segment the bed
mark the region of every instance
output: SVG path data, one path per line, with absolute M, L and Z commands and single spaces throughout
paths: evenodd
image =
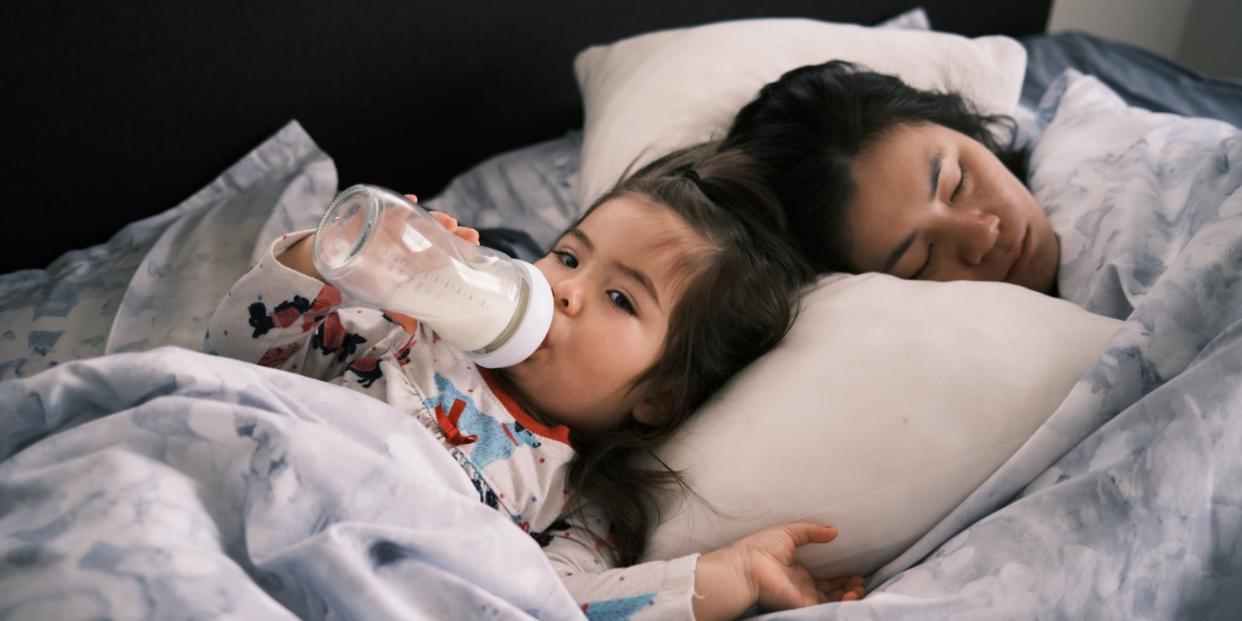
M 0 9 L 5 45 L 6 118 L 19 159 L 6 170 L 20 225 L 5 228 L 0 304 L 0 618 L 164 618 L 177 615 L 250 618 L 580 618 L 583 612 L 564 591 L 533 540 L 487 507 L 405 418 L 377 402 L 360 404 L 316 381 L 199 354 L 203 327 L 223 293 L 277 235 L 312 225 L 338 189 L 363 180 L 407 190 L 483 229 L 485 242 L 522 258 L 536 257 L 580 208 L 584 114 L 570 65 L 579 49 L 645 32 L 748 17 L 793 16 L 875 25 L 910 8 L 906 2 L 679 3 L 652 10 L 621 3 L 376 3 L 349 6 L 218 3 L 200 8 L 14 5 Z M 969 494 L 869 576 L 871 593 L 865 600 L 770 614 L 770 618 L 1235 618 L 1242 605 L 1242 457 L 1242 136 L 1242 83 L 1203 76 L 1139 50 L 1079 33 L 1043 34 L 1050 2 L 1031 2 L 999 13 L 984 1 L 923 2 L 931 28 L 970 36 L 1000 34 L 1018 38 L 1026 55 L 1017 117 L 1032 158 L 1030 182 L 1063 238 L 1062 295 L 1121 326 L 1030 438 Z

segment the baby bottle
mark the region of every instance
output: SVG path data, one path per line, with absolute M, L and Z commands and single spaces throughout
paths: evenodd
M 529 357 L 542 344 L 552 319 L 552 290 L 542 273 L 533 265 L 467 242 L 450 233 L 420 207 L 395 192 L 371 185 L 354 185 L 338 195 L 329 206 L 317 229 L 312 258 L 321 275 L 345 294 L 381 309 L 405 313 L 423 322 L 443 340 L 460 349 L 479 366 L 494 368 L 508 367 Z

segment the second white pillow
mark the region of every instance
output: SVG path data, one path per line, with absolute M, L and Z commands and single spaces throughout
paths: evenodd
M 923 535 L 1004 463 L 1062 402 L 1080 377 L 1095 363 L 1122 322 L 1088 312 L 1071 303 L 1003 282 L 913 282 L 880 274 L 829 277 L 804 298 L 800 315 L 783 343 L 742 372 L 657 452 L 666 464 L 683 472 L 687 482 L 708 504 L 693 498 L 671 499 L 649 542 L 647 559 L 665 559 L 721 547 L 768 526 L 802 519 L 837 525 L 841 535 L 831 544 L 807 546 L 798 558 L 818 577 L 871 574 Z

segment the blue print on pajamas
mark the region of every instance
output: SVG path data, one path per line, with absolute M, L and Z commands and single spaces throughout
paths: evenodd
M 656 593 L 648 593 L 643 595 L 593 602 L 583 606 L 583 611 L 589 621 L 627 621 L 640 610 L 648 605 L 654 600 Z
M 509 458 L 521 445 L 539 447 L 541 443 L 536 435 L 516 422 L 501 423 L 477 408 L 472 398 L 456 388 L 450 380 L 437 373 L 435 379 L 438 395 L 425 401 L 424 406 L 435 412 L 442 428 L 451 439 L 460 438 L 459 444 L 473 444 L 468 456 L 475 468 L 481 471 L 491 463 Z

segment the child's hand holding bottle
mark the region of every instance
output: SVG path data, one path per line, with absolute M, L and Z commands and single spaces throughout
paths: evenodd
M 290 268 L 322 281 L 325 280 L 313 264 L 313 253 L 315 234 L 312 233 L 277 257 L 280 262 Z M 480 234 L 475 228 L 460 226 L 456 218 L 446 213 L 428 209 L 429 214 L 447 231 L 476 246 L 480 244 Z M 404 195 L 411 203 L 417 203 L 417 196 L 413 194 Z M 392 316 L 400 313 L 388 313 Z
M 335 286 L 349 298 L 380 309 L 409 332 L 419 320 L 479 365 L 496 368 L 514 365 L 532 354 L 545 337 L 552 318 L 552 294 L 545 277 L 535 266 L 478 246 L 480 237 L 475 229 L 459 226 L 455 218 L 443 213 L 428 212 L 416 205 L 414 195 L 401 196 L 376 186 L 356 185 L 345 190 L 332 202 L 314 234 L 291 247 L 277 259 L 286 266 Z

